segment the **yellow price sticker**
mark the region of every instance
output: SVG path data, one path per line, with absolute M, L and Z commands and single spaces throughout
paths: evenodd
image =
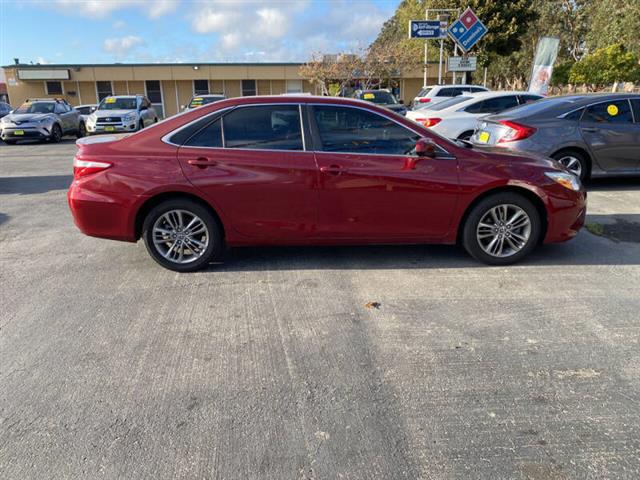
M 607 112 L 610 116 L 614 116 L 618 115 L 619 111 L 618 107 L 617 106 L 612 104 L 607 106 Z
M 372 93 L 366 93 L 363 95 L 363 99 L 368 100 L 374 99 L 375 97 L 376 96 Z
M 108 97 L 107 99 L 106 97 L 105 103 L 115 103 L 116 101 L 116 99 L 112 97 Z

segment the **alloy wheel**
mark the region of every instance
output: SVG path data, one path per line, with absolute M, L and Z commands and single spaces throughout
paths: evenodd
M 192 212 L 177 209 L 165 212 L 155 222 L 152 229 L 153 244 L 159 253 L 168 261 L 179 264 L 191 263 L 201 257 L 207 249 L 210 239 L 209 231 L 204 221 Z
M 558 159 L 558 163 L 559 162 L 568 170 L 575 175 L 581 178 L 582 172 L 582 164 L 580 160 L 574 156 L 570 155 L 566 155 Z
M 491 208 L 484 214 L 477 225 L 476 236 L 478 243 L 484 252 L 494 257 L 503 258 L 509 257 L 519 252 L 528 244 L 532 232 L 531 220 L 525 210 L 514 204 L 502 204 Z

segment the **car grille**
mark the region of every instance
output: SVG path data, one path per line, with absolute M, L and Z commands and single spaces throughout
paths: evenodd
M 99 125 L 121 123 L 121 117 L 117 116 L 112 116 L 114 117 L 102 117 L 97 119 L 96 123 Z

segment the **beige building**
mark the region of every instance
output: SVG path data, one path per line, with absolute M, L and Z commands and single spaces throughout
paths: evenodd
M 193 94 L 221 93 L 229 97 L 294 93 L 319 93 L 309 81 L 302 78 L 299 73 L 300 63 L 194 63 L 190 64 L 66 64 L 27 65 L 17 64 L 2 67 L 5 74 L 9 99 L 12 106 L 17 106 L 27 98 L 54 97 L 64 97 L 71 105 L 93 104 L 110 95 L 143 94 L 147 96 L 162 116 L 170 116 L 180 111 L 182 106 L 187 104 Z M 423 85 L 421 71 L 399 78 L 400 98 L 409 103 Z

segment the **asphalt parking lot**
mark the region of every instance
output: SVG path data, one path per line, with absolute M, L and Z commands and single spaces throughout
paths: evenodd
M 147 479 L 457 479 L 637 479 L 640 475 L 640 179 L 599 181 L 590 183 L 588 227 L 573 242 L 540 248 L 523 264 L 506 268 L 481 266 L 455 246 L 312 248 L 255 248 L 232 250 L 226 263 L 195 274 L 178 274 L 159 268 L 148 256 L 143 246 L 88 238 L 75 229 L 65 201 L 75 146 L 70 139 L 61 144 L 0 145 L 0 478 L 5 479 Z

